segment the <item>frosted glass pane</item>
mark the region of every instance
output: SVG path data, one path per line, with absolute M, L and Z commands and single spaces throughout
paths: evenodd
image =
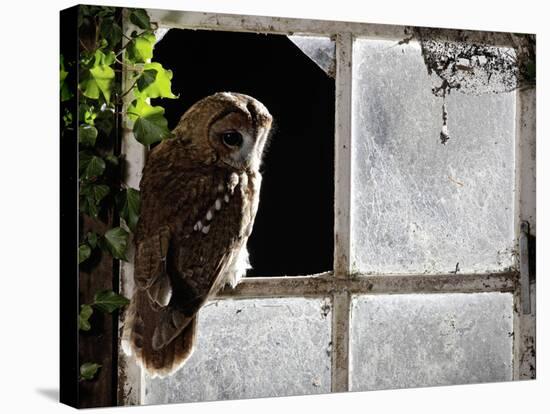
M 422 294 L 361 296 L 353 298 L 351 312 L 352 321 L 350 337 L 351 349 L 350 378 L 352 390 L 367 390 L 474 383 L 512 380 L 513 301 L 511 293 L 479 293 L 474 294 Z
M 287 37 L 305 54 L 331 77 L 335 77 L 335 41 L 329 37 L 321 36 L 292 35 Z
M 145 377 L 145 403 L 150 404 L 234 399 L 323 393 L 330 392 L 331 367 L 331 308 L 329 300 L 320 299 L 282 298 L 274 299 L 223 300 L 213 302 L 204 307 L 199 313 L 198 336 L 195 351 L 183 367 L 172 376 L 164 379 Z
M 454 90 L 444 98 L 433 95 L 432 88 L 441 86 L 442 80 L 434 74 L 429 75 L 418 42 L 400 45 L 395 41 L 357 39 L 354 44 L 353 69 L 353 108 L 352 131 L 353 137 L 352 262 L 354 270 L 369 273 L 434 273 L 463 272 L 482 272 L 503 270 L 513 265 L 514 225 L 514 168 L 515 92 L 472 94 Z M 446 127 L 443 127 L 443 101 L 446 105 Z M 441 139 L 442 130 L 449 135 L 447 142 Z

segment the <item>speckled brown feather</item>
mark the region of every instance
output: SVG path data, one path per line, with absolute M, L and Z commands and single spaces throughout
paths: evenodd
M 208 134 L 209 125 L 229 110 L 234 110 L 233 103 L 218 94 L 199 102 L 186 113 L 174 131 L 176 138 L 162 142 L 149 154 L 141 182 L 141 215 L 135 235 L 136 254 L 134 276 L 137 287 L 127 313 L 123 337 L 129 342 L 128 347 L 151 375 L 165 376 L 175 370 L 191 355 L 196 329 L 196 314 L 207 299 L 224 285 L 225 272 L 239 250 L 244 246 L 251 231 L 258 204 L 261 175 L 254 169 L 239 170 L 219 161 L 219 155 L 206 141 L 192 138 Z M 247 105 L 252 98 L 242 95 L 232 94 Z M 270 119 L 251 121 L 272 123 Z M 167 296 L 165 286 L 171 288 Z

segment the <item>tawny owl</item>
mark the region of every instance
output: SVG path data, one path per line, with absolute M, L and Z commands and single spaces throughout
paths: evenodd
M 217 93 L 194 104 L 182 117 L 173 132 L 176 137 L 164 141 L 151 151 L 144 169 L 141 184 L 141 214 L 135 235 L 135 275 L 136 289 L 126 314 L 123 336 L 123 347 L 127 353 L 134 353 L 139 363 L 153 376 L 165 376 L 177 370 L 193 352 L 197 313 L 206 300 L 226 284 L 235 286 L 248 267 L 247 239 L 251 233 L 259 201 L 261 178 L 259 169 L 265 145 L 271 130 L 272 118 L 265 106 L 250 96 L 236 93 Z

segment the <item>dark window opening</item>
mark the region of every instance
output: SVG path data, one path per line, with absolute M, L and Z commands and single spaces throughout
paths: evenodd
M 259 209 L 252 234 L 248 242 L 252 268 L 247 276 L 305 275 L 327 271 L 333 269 L 334 133 L 334 81 L 285 36 L 230 32 L 171 29 L 155 48 L 155 60 L 173 71 L 172 90 L 181 97 L 173 100 L 162 100 L 170 128 L 174 128 L 183 113 L 194 103 L 205 96 L 221 91 L 239 92 L 253 96 L 267 107 L 275 119 L 276 129 L 264 159 L 262 170 L 263 178 Z

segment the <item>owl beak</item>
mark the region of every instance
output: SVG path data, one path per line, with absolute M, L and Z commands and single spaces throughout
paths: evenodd
M 242 152 L 239 152 L 232 154 L 228 157 L 222 158 L 222 161 L 229 166 L 238 170 L 244 170 L 250 168 L 251 164 L 252 164 L 253 156 L 249 154 L 249 155 L 242 154 Z
M 239 157 L 239 162 L 238 162 L 243 169 L 249 169 L 253 167 L 253 163 L 255 158 L 255 154 L 251 151 L 246 154 L 241 154 Z

